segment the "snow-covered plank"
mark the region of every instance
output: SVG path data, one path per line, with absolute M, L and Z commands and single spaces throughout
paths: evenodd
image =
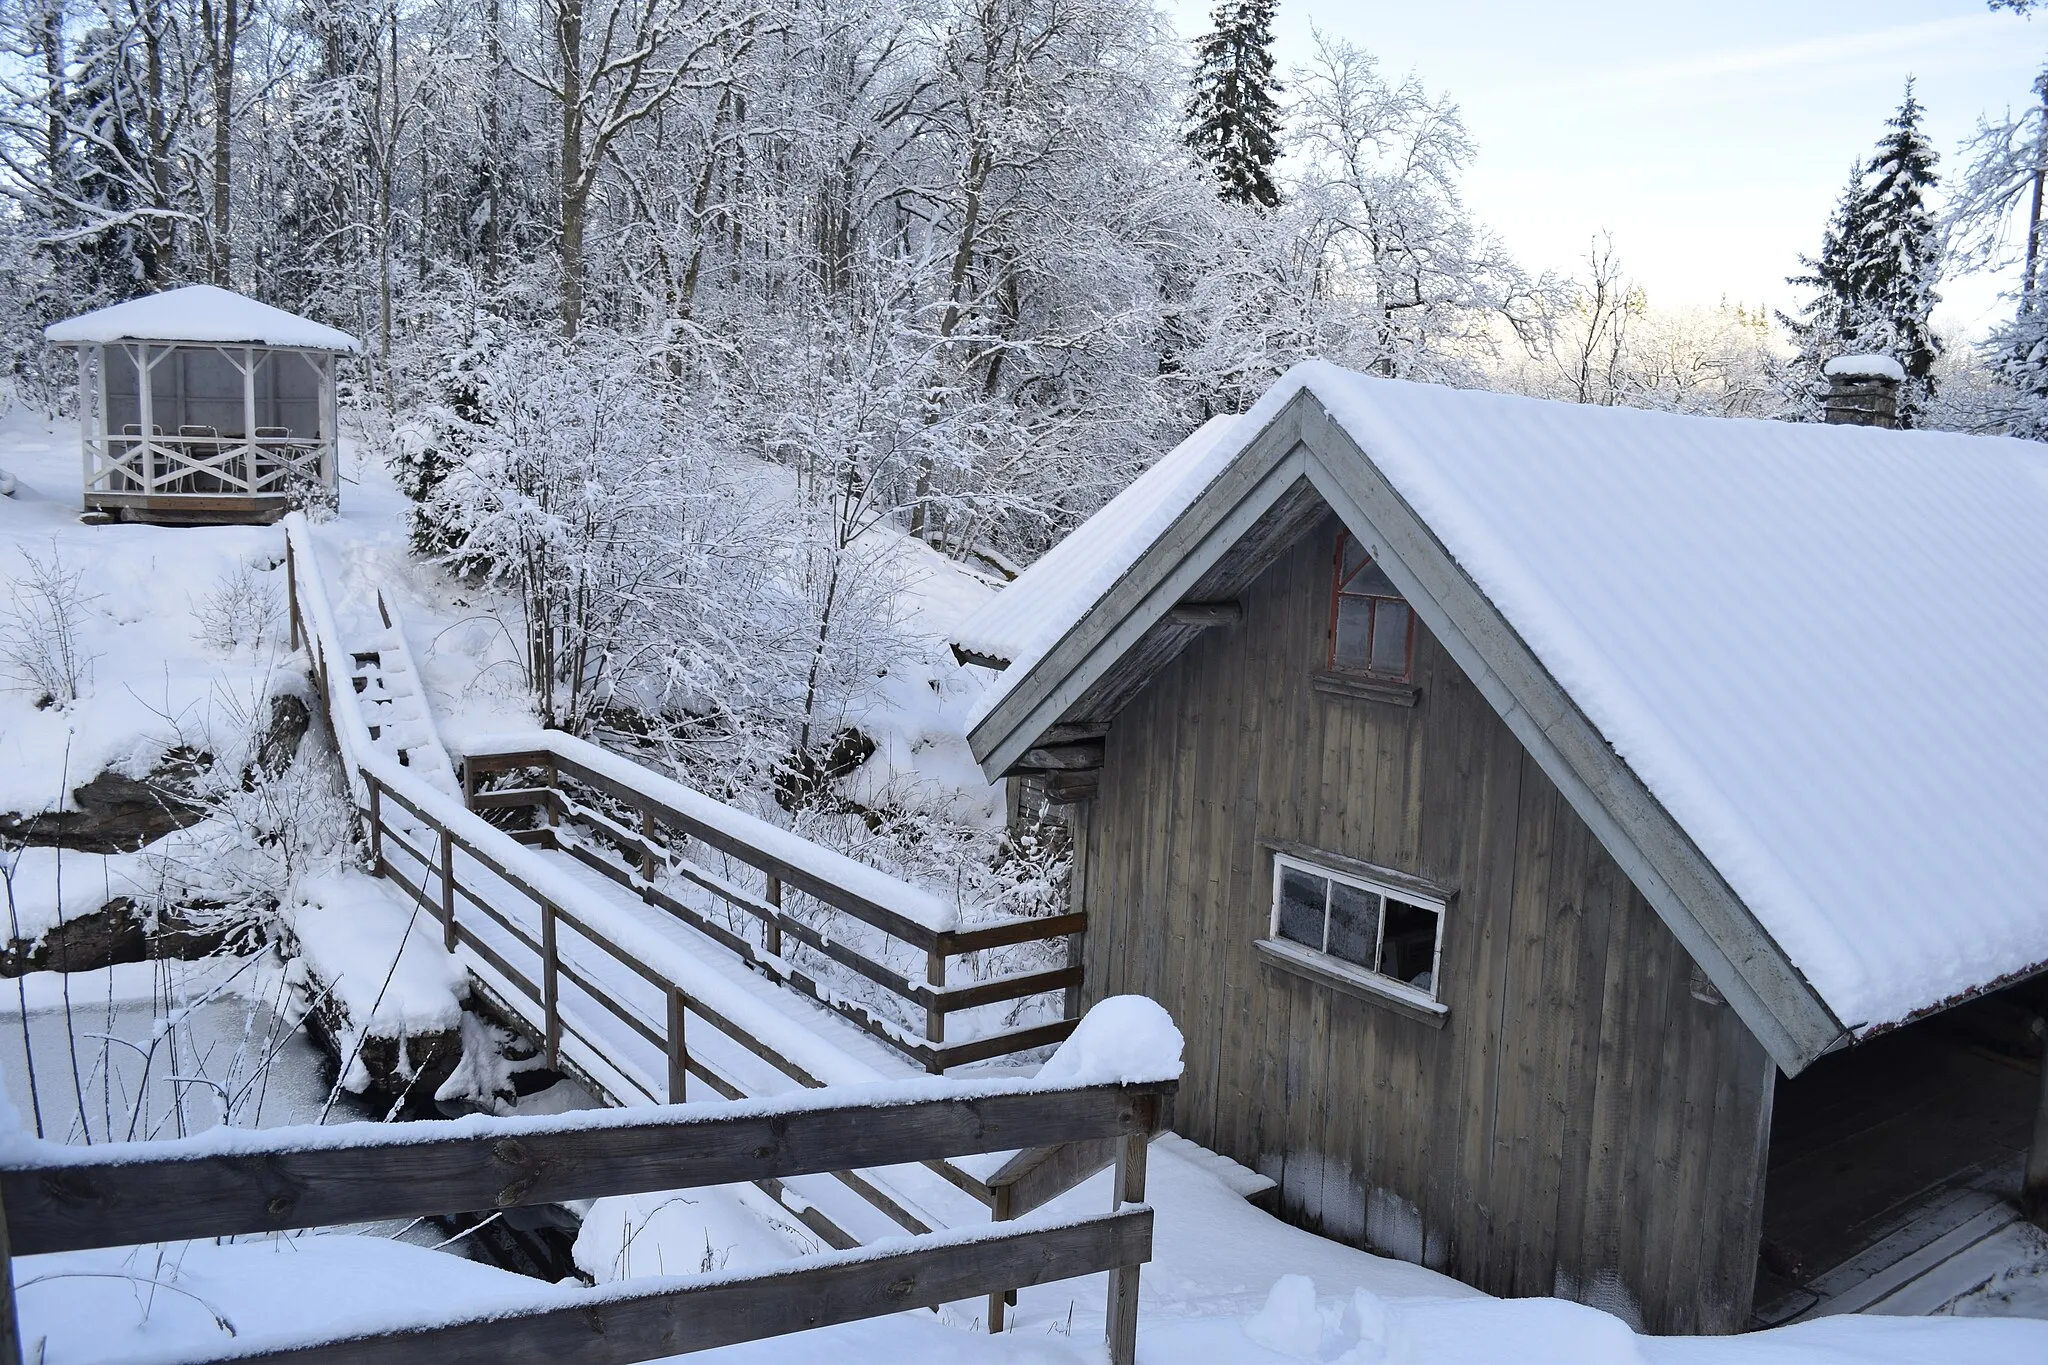
M 1085 1086 L 911 1081 L 879 1086 L 812 1091 L 774 1101 L 672 1106 L 521 1119 L 211 1131 L 192 1140 L 69 1148 L 34 1141 L 15 1144 L 0 1174 L 13 1252 L 22 1255 L 163 1240 L 270 1231 L 486 1207 L 507 1207 L 821 1173 L 1158 1130 L 1175 1081 Z
M 1049 1222 L 937 1234 L 812 1257 L 790 1267 L 765 1273 L 633 1278 L 595 1289 L 542 1289 L 529 1305 L 453 1315 L 429 1322 L 389 1321 L 361 1334 L 327 1341 L 273 1340 L 239 1344 L 233 1360 L 317 1365 L 444 1365 L 451 1361 L 490 1361 L 497 1365 L 555 1365 L 566 1359 L 589 1365 L 622 1365 L 872 1318 L 991 1293 L 1135 1266 L 1151 1258 L 1154 1213 L 1135 1205 L 1116 1212 Z

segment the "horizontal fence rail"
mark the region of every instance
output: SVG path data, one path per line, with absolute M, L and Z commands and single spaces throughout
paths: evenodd
M 213 1134 L 185 1141 L 68 1148 L 43 1143 L 0 1162 L 0 1198 L 11 1255 L 277 1230 L 789 1177 L 882 1162 L 925 1160 L 1077 1141 L 1116 1143 L 1119 1178 L 1111 1214 L 1064 1222 L 926 1235 L 758 1275 L 638 1282 L 590 1291 L 550 1291 L 528 1308 L 493 1307 L 490 1316 L 396 1325 L 373 1336 L 300 1344 L 243 1359 L 412 1362 L 519 1360 L 637 1361 L 1109 1270 L 1112 1359 L 1129 1365 L 1116 1343 L 1135 1332 L 1136 1268 L 1151 1256 L 1151 1214 L 1142 1205 L 1146 1144 L 1165 1122 L 1174 1082 L 1043 1088 L 1015 1082 L 920 1082 L 815 1092 L 774 1101 L 576 1115 L 552 1119 L 468 1120 L 452 1135 L 447 1123 L 365 1124 Z M 20 1360 L 18 1334 L 5 1359 Z
M 862 866 L 856 878 L 817 865 L 842 856 L 814 846 L 801 862 L 788 856 L 786 832 L 719 805 L 715 816 L 679 806 L 676 793 L 715 802 L 573 737 L 551 733 L 472 744 L 462 756 L 465 798 L 473 810 L 536 809 L 543 818 L 519 838 L 564 852 L 715 941 L 767 976 L 836 1012 L 932 1072 L 1058 1043 L 1071 1033 L 1077 1016 L 1081 978 L 1079 939 L 1088 924 L 1084 914 L 1009 919 L 966 928 L 907 912 L 898 902 L 860 890 L 882 876 Z M 922 981 L 900 963 L 884 961 L 794 915 L 782 902 L 787 887 L 880 933 L 923 961 Z M 897 999 L 923 1026 L 917 1035 L 861 1007 L 793 963 L 789 945 L 799 945 Z M 1049 1022 L 947 1042 L 947 1019 L 963 1011 L 1057 993 L 1062 1017 Z M 1058 945 L 1065 965 L 948 985 L 949 961 L 966 955 L 1028 944 Z M 739 933 L 654 883 L 663 873 L 687 881 L 756 923 L 759 938 Z M 758 891 L 681 854 L 680 847 L 693 840 L 759 873 L 764 886 Z M 533 770 L 547 774 L 547 785 L 479 791 L 481 779 L 491 774 Z M 631 827 L 564 788 L 575 783 L 633 812 Z M 566 838 L 569 825 L 591 836 L 591 842 Z

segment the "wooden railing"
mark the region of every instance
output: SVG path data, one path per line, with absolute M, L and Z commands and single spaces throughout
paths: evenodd
M 479 989 L 496 1000 L 507 1023 L 531 1029 L 549 1067 L 569 1071 L 614 1104 L 683 1102 L 692 1078 L 725 1100 L 759 1095 L 762 1087 L 711 1060 L 707 1040 L 752 1057 L 790 1084 L 817 1089 L 830 1080 L 804 1059 L 817 1049 L 803 1025 L 754 1004 L 750 1019 L 735 1019 L 751 999 L 675 944 L 620 916 L 562 866 L 526 845 L 558 840 L 548 826 L 516 833 L 499 829 L 372 745 L 305 526 L 296 515 L 287 521 L 292 637 L 306 646 L 317 689 L 360 813 L 372 871 L 396 885 L 439 925 L 445 948 L 465 955 Z M 659 827 L 698 837 L 870 924 L 878 920 L 933 956 L 936 985 L 893 978 L 935 1018 L 991 1000 L 1021 998 L 1023 986 L 1062 991 L 1070 1017 L 1049 1025 L 943 1047 L 900 1039 L 870 1018 L 863 1026 L 934 1069 L 1062 1039 L 1073 1030 L 1074 970 L 1030 975 L 945 987 L 943 957 L 1080 930 L 1080 916 L 1015 921 L 968 930 L 934 927 L 947 913 L 933 897 L 567 736 L 551 732 L 521 736 L 510 746 L 479 745 L 468 761 L 466 789 L 480 807 L 543 800 L 557 822 L 564 814 L 606 821 L 641 860 L 636 874 L 580 849 L 579 858 L 795 989 L 863 1023 L 858 1012 L 770 953 L 655 888 L 647 875 L 661 859 L 694 882 L 748 901 L 781 934 L 831 955 L 840 946 L 781 909 L 684 860 L 655 837 Z M 1004 1221 L 1022 1216 L 1111 1163 L 1114 1144 L 1091 1139 L 1027 1147 L 985 1177 L 940 1158 L 922 1164 Z M 571 801 L 555 786 L 502 793 L 475 793 L 473 779 L 488 763 L 525 768 L 535 757 L 554 774 L 634 797 L 643 819 L 638 835 Z M 931 1232 L 937 1223 L 853 1167 L 828 1174 L 888 1224 L 916 1236 Z M 827 1246 L 851 1250 L 860 1240 L 841 1221 L 765 1179 L 760 1185 Z M 644 1044 L 660 1061 L 650 1074 L 624 1054 Z M 1003 1295 L 988 1306 L 991 1330 L 1001 1327 Z M 599 1026 L 607 1015 L 620 1030 L 607 1037 Z
M 10 1256 L 263 1232 L 749 1181 L 768 1182 L 819 1172 L 1004 1150 L 1110 1142 L 1118 1154 L 1111 1212 L 1078 1218 L 918 1236 L 881 1248 L 824 1255 L 760 1274 L 652 1278 L 585 1290 L 537 1287 L 531 1304 L 396 1323 L 379 1332 L 271 1345 L 232 1360 L 322 1365 L 455 1365 L 459 1362 L 624 1364 L 857 1320 L 1108 1270 L 1107 1336 L 1112 1365 L 1134 1362 L 1139 1268 L 1152 1254 L 1153 1213 L 1143 1205 L 1147 1143 L 1163 1124 L 1174 1083 L 1048 1087 L 1016 1082 L 919 1081 L 874 1093 L 822 1091 L 765 1103 L 691 1106 L 620 1115 L 474 1121 L 456 1137 L 442 1123 L 362 1124 L 238 1133 L 228 1151 L 208 1139 L 68 1148 L 43 1143 L 0 1164 L 6 1242 L 0 1245 L 0 1362 L 23 1360 L 7 1262 Z
M 531 808 L 541 813 L 533 828 L 514 837 L 563 851 L 720 944 L 771 979 L 829 1008 L 932 1072 L 1056 1043 L 1071 1033 L 1079 1010 L 1083 913 L 1011 918 L 969 927 L 954 927 L 951 912 L 915 889 L 563 733 L 545 733 L 468 744 L 461 761 L 466 802 L 473 810 Z M 961 1012 L 1041 996 L 1057 996 L 1057 1019 L 948 1042 L 948 1018 Z M 800 967 L 792 943 L 894 998 L 922 1030 L 911 1035 L 898 1020 L 878 1016 Z M 1057 966 L 949 985 L 949 964 L 960 957 L 1029 944 L 1047 945 L 1042 957 L 1065 959 Z M 785 907 L 785 890 L 792 890 L 883 935 L 896 952 L 872 953 Z M 754 934 L 740 932 L 655 884 L 662 873 L 689 883 L 753 921 Z M 692 840 L 758 874 L 758 889 L 685 855 Z M 486 774 L 531 770 L 545 775 L 545 785 L 481 791 Z M 611 857 L 590 841 L 564 838 L 567 827 L 578 828 L 623 857 Z M 579 797 L 578 788 L 615 803 L 612 812 Z M 922 981 L 904 967 L 906 957 L 923 965 Z

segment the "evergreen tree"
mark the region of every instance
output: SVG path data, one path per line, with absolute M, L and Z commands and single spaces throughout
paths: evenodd
M 1212 30 L 1198 40 L 1194 90 L 1187 106 L 1188 144 L 1212 167 L 1223 199 L 1270 208 L 1278 205 L 1280 196 L 1269 170 L 1278 156 L 1279 110 L 1275 97 L 1282 88 L 1274 78 L 1271 28 L 1278 0 L 1224 0 L 1212 10 Z
M 1798 348 L 1787 374 L 1796 382 L 1795 415 L 1811 420 L 1818 416 L 1822 365 L 1833 356 L 1864 352 L 1886 353 L 1897 359 L 1908 376 L 1898 399 L 1901 425 L 1910 425 L 1933 392 L 1931 373 L 1941 347 L 1929 324 L 1942 260 L 1943 234 L 1925 199 L 1938 179 L 1933 169 L 1938 157 L 1920 130 L 1922 112 L 1909 81 L 1904 101 L 1867 164 L 1852 174 L 1825 231 L 1819 256 L 1800 258 L 1808 273 L 1787 280 L 1813 292 L 1800 317 L 1779 316 Z
M 1818 421 L 1823 364 L 1837 354 L 1855 353 L 1867 335 L 1867 318 L 1857 288 L 1854 267 L 1855 245 L 1863 237 L 1864 199 L 1861 169 L 1852 165 L 1849 178 L 1824 231 L 1819 255 L 1799 257 L 1806 273 L 1786 280 L 1811 292 L 1806 308 L 1796 317 L 1780 312 L 1778 317 L 1797 349 L 1786 370 L 1795 417 Z
M 1932 392 L 1931 372 L 1941 349 L 1928 320 L 1938 297 L 1935 289 L 1941 266 L 1943 233 L 1926 201 L 1938 178 L 1933 170 L 1938 157 L 1920 129 L 1922 112 L 1909 80 L 1904 101 L 1869 163 L 1851 269 L 1868 330 L 1903 367 L 1908 379 L 1900 395 L 1901 422 L 1907 425 Z

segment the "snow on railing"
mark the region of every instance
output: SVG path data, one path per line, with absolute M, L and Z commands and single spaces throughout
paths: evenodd
M 287 540 L 287 565 L 289 608 L 293 648 L 304 642 L 314 668 L 314 675 L 351 788 L 359 806 L 367 804 L 367 790 L 361 778 L 362 757 L 372 749 L 369 731 L 351 682 L 350 657 L 342 645 L 308 522 L 303 513 L 294 511 L 283 519 Z M 341 685 L 335 685 L 337 663 Z
M 696 929 L 772 979 L 819 1002 L 932 1071 L 1032 1050 L 1065 1039 L 1078 1013 L 1082 914 L 1001 918 L 962 927 L 959 912 L 929 893 L 568 734 L 549 731 L 475 738 L 461 744 L 465 798 L 473 809 L 540 808 L 548 825 L 526 837 L 571 856 Z M 1024 969 L 948 983 L 949 962 L 1010 948 L 1042 959 Z M 681 852 L 693 840 L 761 874 L 762 886 L 749 888 Z M 537 769 L 547 773 L 548 786 L 478 792 L 481 773 Z M 683 881 L 723 903 L 741 918 L 728 923 L 669 890 Z M 563 788 L 564 778 L 638 815 L 635 829 Z M 857 923 L 784 908 L 784 884 Z M 1020 1009 L 1042 1014 L 1049 999 L 1057 1015 L 1018 1022 Z M 948 1021 L 966 1015 L 966 1035 L 948 1038 Z
M 573 763 L 664 804 L 705 827 L 726 834 L 734 845 L 775 859 L 827 885 L 937 934 L 959 928 L 959 911 L 928 892 L 689 787 L 633 761 L 561 731 L 541 730 L 467 738 L 457 744 L 457 758 L 488 758 L 543 752 Z
M 1144 1204 L 1147 1143 L 1163 1128 L 1178 1076 L 1177 1044 L 1170 1075 L 1157 1075 L 1164 1052 L 1148 1047 L 1102 1074 L 1143 1073 L 1143 1080 L 903 1081 L 746 1103 L 401 1124 L 362 1123 L 260 1130 L 218 1128 L 186 1140 L 73 1147 L 11 1135 L 0 1141 L 0 1180 L 8 1233 L 0 1242 L 0 1362 L 20 1365 L 22 1337 L 12 1297 L 9 1257 L 221 1236 L 736 1183 L 772 1184 L 789 1177 L 897 1162 L 951 1159 L 1009 1145 L 1114 1144 L 1116 1176 L 1110 1212 L 920 1233 L 757 1270 L 691 1277 L 651 1277 L 594 1289 L 536 1286 L 522 1301 L 448 1305 L 426 1321 L 372 1310 L 322 1342 L 267 1336 L 237 1340 L 229 1359 L 337 1358 L 407 1362 L 547 1356 L 622 1364 L 986 1295 L 995 1305 L 1007 1289 L 1109 1271 L 1106 1335 L 1111 1365 L 1133 1365 L 1140 1267 L 1152 1255 L 1153 1213 Z

